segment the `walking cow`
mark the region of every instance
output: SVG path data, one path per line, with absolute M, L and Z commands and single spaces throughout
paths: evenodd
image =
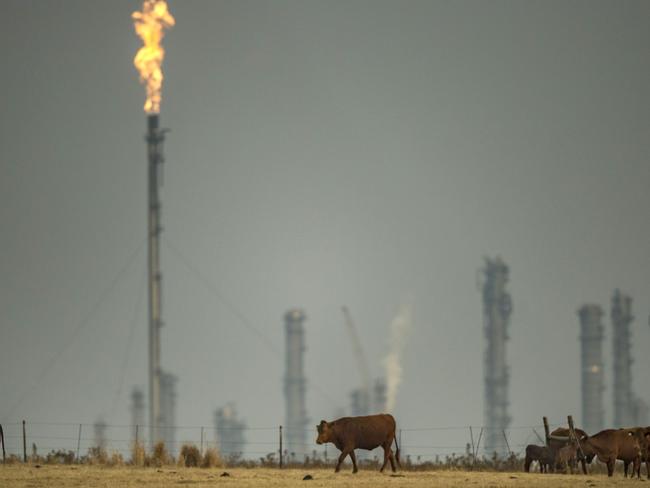
M 316 426 L 318 431 L 317 444 L 333 443 L 341 452 L 334 472 L 339 472 L 343 460 L 349 455 L 353 464 L 353 473 L 357 473 L 358 469 L 354 449 L 360 449 L 371 450 L 380 446 L 384 449 L 384 461 L 380 471 L 382 472 L 390 460 L 392 472 L 396 472 L 396 464 L 401 467 L 399 456 L 400 451 L 395 434 L 396 430 L 395 420 L 391 414 L 379 414 L 367 416 L 346 417 L 330 422 L 323 420 Z M 395 441 L 396 451 L 394 456 L 391 447 Z

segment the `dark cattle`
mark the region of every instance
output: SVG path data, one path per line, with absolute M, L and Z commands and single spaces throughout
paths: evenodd
M 396 471 L 395 464 L 399 465 L 399 447 L 395 436 L 396 424 L 392 414 L 380 414 L 375 415 L 356 417 L 346 417 L 330 422 L 322 420 L 317 427 L 318 433 L 317 444 L 332 442 L 341 452 L 335 469 L 337 473 L 345 457 L 350 455 L 353 465 L 353 474 L 358 471 L 354 449 L 360 449 L 371 450 L 380 446 L 384 448 L 384 463 L 379 471 L 383 471 L 390 459 L 392 472 Z M 394 441 L 396 446 L 396 452 L 394 456 L 391 447 Z
M 608 477 L 613 475 L 616 459 L 624 461 L 625 473 L 630 463 L 633 463 L 633 474 L 636 473 L 640 478 L 641 446 L 639 439 L 639 433 L 633 429 L 607 429 L 587 438 L 586 442 L 581 442 L 581 446 L 586 455 L 593 455 L 597 456 L 599 460 L 607 465 Z
M 570 433 L 568 428 L 560 427 L 551 432 L 550 436 L 549 445 L 550 449 L 554 452 L 553 456 L 563 447 L 568 445 Z M 582 444 L 588 437 L 587 433 L 583 430 L 575 427 L 574 431 L 579 442 L 577 457 L 581 464 L 583 473 L 587 475 L 587 469 L 586 465 L 591 463 L 595 455 L 593 452 L 588 454 L 581 448 Z
M 554 460 L 554 456 L 550 449 L 545 446 L 531 445 L 526 446 L 525 466 L 525 472 L 530 472 L 530 467 L 533 461 L 538 461 L 541 473 L 549 472 L 549 468 L 553 467 Z

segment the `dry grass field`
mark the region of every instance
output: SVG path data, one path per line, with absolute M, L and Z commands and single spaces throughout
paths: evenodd
M 456 471 L 402 472 L 395 475 L 363 470 L 354 475 L 349 472 L 334 473 L 330 470 L 308 470 L 288 469 L 284 470 L 261 468 L 241 469 L 226 469 L 230 476 L 222 477 L 223 469 L 161 468 L 106 467 L 94 466 L 41 466 L 8 465 L 0 467 L 0 488 L 85 487 L 210 487 L 214 486 L 238 488 L 257 487 L 296 487 L 300 486 L 325 487 L 407 487 L 411 488 L 462 487 L 480 487 L 491 488 L 504 487 L 557 488 L 570 486 L 585 487 L 627 486 L 645 484 L 645 478 L 642 482 L 625 479 L 618 473 L 611 479 L 599 474 L 591 476 L 547 475 L 520 473 L 496 473 Z M 302 481 L 305 474 L 310 474 L 314 480 Z

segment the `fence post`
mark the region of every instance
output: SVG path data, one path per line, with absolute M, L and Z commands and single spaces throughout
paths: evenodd
M 545 432 L 545 436 L 546 446 L 549 447 L 550 443 L 550 436 L 548 420 L 546 416 L 544 416 L 543 419 L 543 423 Z
M 204 434 L 204 428 L 205 427 L 201 426 L 200 446 L 200 450 L 201 456 L 203 456 L 203 452 Z
M 27 463 L 27 459 L 26 442 L 26 422 L 24 419 L 22 422 L 23 442 L 23 455 L 24 463 Z
M 82 425 L 80 422 L 78 432 L 77 453 L 77 455 L 76 455 L 78 464 L 80 461 L 80 457 L 79 459 L 80 453 L 80 445 L 82 429 Z
M 283 437 L 282 432 L 283 428 L 281 424 L 279 427 L 279 468 L 281 469 L 283 466 Z
M 474 466 L 475 458 L 476 455 L 475 450 L 475 446 L 472 428 L 471 424 L 469 427 L 471 443 L 472 447 L 472 466 Z
M 0 423 L 0 440 L 2 444 L 2 450 L 3 460 L 3 464 L 5 464 L 6 460 L 5 446 L 4 439 L 4 435 L 2 426 Z

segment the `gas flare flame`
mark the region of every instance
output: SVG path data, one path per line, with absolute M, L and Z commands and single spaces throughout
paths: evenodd
M 164 58 L 165 52 L 161 44 L 165 29 L 175 25 L 175 20 L 169 11 L 166 2 L 162 0 L 144 0 L 142 11 L 137 11 L 132 14 L 136 33 L 142 40 L 144 44 L 138 51 L 134 58 L 134 65 L 139 71 L 141 83 L 145 84 L 147 97 L 144 106 L 145 113 L 156 113 L 160 111 L 162 83 L 163 81 L 162 62 Z

